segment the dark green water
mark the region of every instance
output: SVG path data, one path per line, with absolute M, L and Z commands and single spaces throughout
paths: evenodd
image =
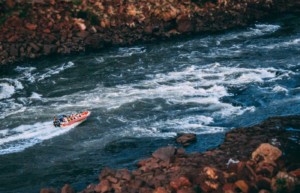
M 215 35 L 200 36 L 178 41 L 119 48 L 84 55 L 48 58 L 33 62 L 0 67 L 0 192 L 38 192 L 41 187 L 60 187 L 69 182 L 78 190 L 85 188 L 90 183 L 96 183 L 99 171 L 104 167 L 135 169 L 134 164 L 140 159 L 150 156 L 153 151 L 159 147 L 167 145 L 176 145 L 174 139 L 177 133 L 192 132 L 197 134 L 198 142 L 187 149 L 189 151 L 203 151 L 222 143 L 224 133 L 230 128 L 255 124 L 268 117 L 276 115 L 300 114 L 300 19 L 297 15 L 278 20 L 261 23 L 246 28 Z M 89 109 L 93 114 L 87 121 L 75 128 L 67 129 L 53 128 L 51 121 L 55 114 L 76 112 Z

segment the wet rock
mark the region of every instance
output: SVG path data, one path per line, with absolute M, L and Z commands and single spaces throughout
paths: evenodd
M 173 159 L 176 151 L 175 147 L 169 146 L 168 147 L 164 147 L 157 150 L 152 154 L 153 157 L 157 159 L 169 162 Z
M 181 134 L 176 140 L 176 142 L 182 144 L 184 146 L 189 146 L 191 143 L 196 142 L 196 135 L 194 134 Z
M 106 167 L 103 169 L 102 170 L 99 176 L 99 180 L 102 181 L 100 180 L 105 179 L 105 177 L 110 176 L 114 176 L 116 172 L 116 171 Z
M 97 192 L 101 192 L 99 193 L 106 192 L 107 192 L 111 190 L 111 186 L 108 180 L 103 180 L 93 189 Z
M 62 189 L 61 192 L 62 193 L 75 193 L 75 191 L 69 184 L 65 184 Z
M 252 159 L 255 160 L 260 160 L 262 157 L 264 161 L 269 162 L 275 162 L 282 154 L 282 153 L 278 148 L 267 143 L 263 143 L 265 144 L 261 144 L 252 154 Z
M 56 189 L 52 188 L 44 188 L 40 190 L 40 193 L 58 193 L 58 191 Z

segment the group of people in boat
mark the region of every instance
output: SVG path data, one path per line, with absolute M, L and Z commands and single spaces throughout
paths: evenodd
M 60 127 L 61 123 L 67 123 L 73 120 L 75 120 L 82 117 L 80 113 L 78 114 L 73 114 L 69 116 L 65 115 L 59 115 L 58 117 L 54 116 L 53 126 L 54 125 L 56 127 Z

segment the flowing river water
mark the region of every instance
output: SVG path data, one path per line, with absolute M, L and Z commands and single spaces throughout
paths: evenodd
M 85 188 L 90 183 L 96 183 L 99 171 L 105 167 L 134 169 L 137 161 L 148 156 L 159 147 L 169 145 L 176 145 L 175 138 L 178 133 L 196 133 L 198 142 L 189 147 L 186 151 L 202 151 L 216 146 L 222 142 L 225 132 L 234 127 L 254 125 L 270 116 L 300 114 L 300 22 L 299 15 L 289 15 L 284 18 L 255 24 L 246 28 L 224 32 L 220 34 L 206 35 L 172 41 L 138 45 L 130 47 L 113 48 L 95 53 L 58 57 L 51 57 L 20 64 L 0 66 L 0 192 L 38 192 L 41 187 L 60 187 L 69 182 L 78 190 Z M 51 124 L 54 114 L 78 112 L 89 109 L 92 113 L 88 120 L 75 128 L 64 129 L 56 128 Z

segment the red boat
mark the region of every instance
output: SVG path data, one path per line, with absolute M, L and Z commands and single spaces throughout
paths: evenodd
M 67 128 L 68 127 L 74 127 L 85 121 L 90 115 L 92 113 L 89 111 L 84 111 L 84 112 L 76 114 L 73 114 L 69 116 L 63 115 L 59 115 L 59 116 L 54 118 L 54 122 L 53 123 L 55 127 Z

